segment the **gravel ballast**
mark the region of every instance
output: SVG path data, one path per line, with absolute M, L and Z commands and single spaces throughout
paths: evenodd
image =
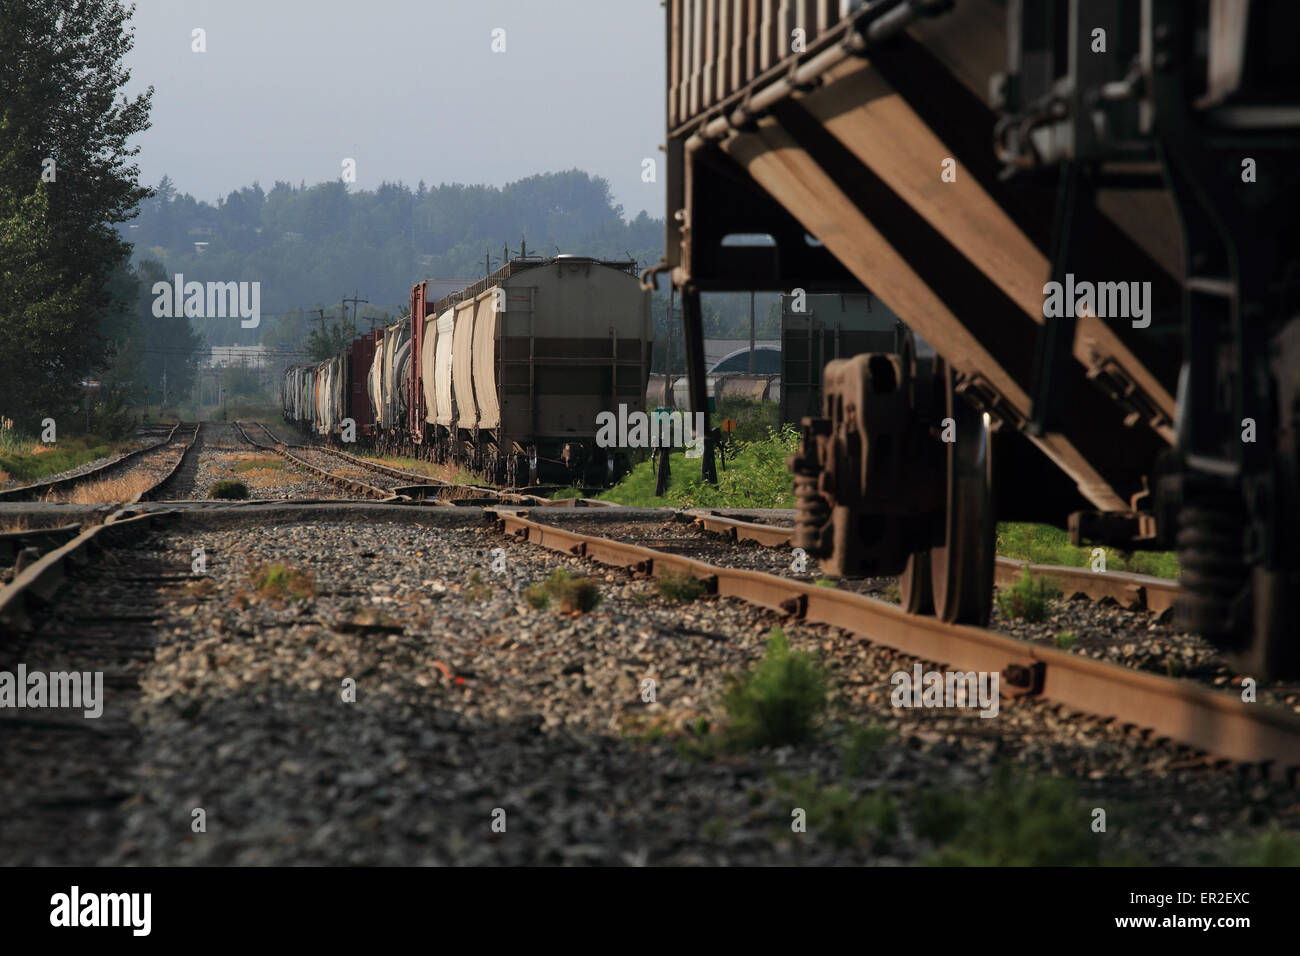
M 252 521 L 226 526 L 199 517 L 168 525 L 134 547 L 114 549 L 65 585 L 58 604 L 29 635 L 0 643 L 0 667 L 103 669 L 110 680 L 103 718 L 93 722 L 61 714 L 57 730 L 18 721 L 2 726 L 10 745 L 0 759 L 0 855 L 12 863 L 116 864 L 904 863 L 920 861 L 935 848 L 908 824 L 911 796 L 929 787 L 973 791 L 1005 764 L 1072 782 L 1086 829 L 1092 807 L 1108 808 L 1100 856 L 1167 864 L 1200 862 L 1249 842 L 1274 823 L 1300 827 L 1300 803 L 1291 789 L 1213 770 L 1182 748 L 1038 702 L 1003 702 L 998 716 L 890 706 L 891 674 L 912 669 L 914 660 L 829 628 L 793 622 L 726 598 L 672 604 L 648 581 L 498 536 L 468 507 L 405 520 L 327 517 Z M 837 704 L 821 737 L 807 745 L 698 757 L 680 749 L 690 726 L 721 726 L 724 679 L 761 659 L 768 632 L 779 623 L 797 648 L 815 652 L 831 675 Z M 810 777 L 861 795 L 891 793 L 903 809 L 897 832 L 864 842 L 835 840 L 814 811 L 803 834 L 791 831 L 792 782 Z M 603 602 L 587 616 L 531 608 L 523 592 L 561 567 L 594 577 Z M 839 746 L 848 725 L 884 726 L 895 731 L 859 769 L 846 773 Z M 276 597 L 256 591 L 256 570 L 269 563 L 284 564 L 292 591 L 309 579 L 313 595 Z M 643 700 L 646 679 L 655 681 L 655 702 Z M 202 809 L 207 831 L 195 832 L 196 809 Z M 199 547 L 207 567 L 192 571 Z

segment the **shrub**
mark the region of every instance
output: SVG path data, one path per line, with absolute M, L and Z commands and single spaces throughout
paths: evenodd
M 847 787 L 836 785 L 819 787 L 814 776 L 793 782 L 778 776 L 777 781 L 791 805 L 805 810 L 808 831 L 841 848 L 855 847 L 869 852 L 879 852 L 885 849 L 886 840 L 898 832 L 899 806 L 889 793 L 880 792 L 857 795 Z
M 692 574 L 671 571 L 656 579 L 656 589 L 662 598 L 679 603 L 688 603 L 697 599 L 705 593 L 705 588 L 702 582 Z
M 938 849 L 923 862 L 930 865 L 987 866 L 1054 866 L 1097 865 L 1101 843 L 1089 827 L 1089 815 L 1068 784 L 1056 778 L 1026 778 L 1003 766 L 987 786 L 972 793 L 969 789 L 924 792 L 911 803 L 915 833 L 934 842 Z
M 765 656 L 757 665 L 743 675 L 728 677 L 723 704 L 730 721 L 727 733 L 732 744 L 743 747 L 777 746 L 798 744 L 810 739 L 821 723 L 827 704 L 828 680 L 811 654 L 791 650 L 785 635 L 779 628 L 772 628 Z
M 209 490 L 209 498 L 216 499 L 240 500 L 249 498 L 249 490 L 246 484 L 238 480 L 224 479 L 214 483 Z
M 546 608 L 554 601 L 562 611 L 572 613 L 586 613 L 592 610 L 600 603 L 601 597 L 599 590 L 594 582 L 584 577 L 573 577 L 564 568 L 555 570 L 546 581 L 530 586 L 525 592 L 525 599 L 534 608 L 540 610 Z
M 882 746 L 895 733 L 891 728 L 879 726 L 859 726 L 851 729 L 841 749 L 841 766 L 846 777 L 851 777 L 866 772 Z
M 1044 580 L 1032 577 L 1027 567 L 1022 570 L 1021 578 L 1012 586 L 1001 591 L 997 595 L 998 607 L 1003 617 L 1009 619 L 1021 619 L 1033 623 L 1040 622 L 1046 618 L 1049 601 L 1060 596 L 1061 592 L 1050 585 Z

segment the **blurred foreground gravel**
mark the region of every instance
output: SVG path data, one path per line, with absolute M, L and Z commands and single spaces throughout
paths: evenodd
M 1065 715 L 1041 703 L 1004 703 L 998 716 L 891 708 L 889 676 L 914 661 L 825 627 L 792 623 L 732 600 L 709 598 L 678 606 L 657 595 L 654 583 L 490 534 L 477 508 L 401 510 L 373 506 L 344 515 L 340 508 L 262 513 L 238 524 L 214 514 L 178 519 L 137 546 L 111 551 L 65 586 L 58 605 L 29 633 L 0 639 L 0 667 L 104 669 L 108 700 L 100 720 L 52 711 L 0 711 L 0 860 L 10 864 L 901 864 L 920 861 L 935 848 L 909 824 L 917 793 L 934 788 L 974 793 L 1003 764 L 1069 779 L 1079 794 L 1079 826 L 1088 833 L 1091 807 L 1108 809 L 1099 857 L 1183 864 L 1215 860 L 1277 823 L 1300 828 L 1300 802 L 1292 790 L 1209 769 L 1185 751 L 1094 719 Z M 700 758 L 682 745 L 701 718 L 719 727 L 724 679 L 760 659 L 770 628 L 783 622 L 795 647 L 815 651 L 833 677 L 835 707 L 817 743 Z M 892 793 L 901 811 L 897 832 L 845 840 L 813 809 L 804 834 L 790 830 L 799 780 L 843 786 L 852 794 Z M 522 592 L 560 566 L 596 577 L 604 601 L 592 614 L 573 616 L 528 607 Z M 254 591 L 253 570 L 271 561 L 309 578 L 315 597 L 274 599 Z M 855 768 L 840 760 L 847 729 L 870 724 L 898 731 Z M 646 679 L 655 680 L 656 703 L 641 700 Z M 206 572 L 191 572 L 196 548 L 203 548 Z M 344 680 L 355 681 L 355 702 L 343 701 Z M 496 548 L 504 548 L 504 571 L 492 570 Z M 198 808 L 206 815 L 206 832 L 193 831 Z

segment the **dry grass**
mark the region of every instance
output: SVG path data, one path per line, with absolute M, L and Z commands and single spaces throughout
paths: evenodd
M 243 472 L 242 479 L 249 488 L 264 488 L 275 487 L 285 482 L 285 476 L 283 471 L 266 469 L 257 469 Z
M 19 516 L 14 518 L 0 519 L 0 533 L 12 533 L 26 531 L 31 529 L 30 519 L 26 516 Z
M 121 476 L 83 483 L 75 485 L 72 489 L 60 492 L 51 491 L 44 496 L 43 501 L 85 504 L 129 502 L 150 488 L 157 480 L 156 476 L 140 471 L 134 471 Z

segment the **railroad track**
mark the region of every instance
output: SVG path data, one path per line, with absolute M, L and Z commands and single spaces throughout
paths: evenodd
M 833 741 L 781 749 L 780 770 L 771 769 L 775 753 L 732 754 L 724 761 L 675 759 L 674 739 L 630 738 L 619 727 L 695 725 L 732 671 L 761 654 L 766 631 L 778 621 L 793 641 L 823 649 L 857 715 L 907 729 L 855 790 L 892 793 L 906 815 L 917 780 L 981 780 L 1003 758 L 1038 766 L 1047 741 L 1086 793 L 1087 806 L 1113 807 L 1116 793 L 1159 792 L 1141 821 L 1114 811 L 1110 839 L 1145 841 L 1177 862 L 1191 858 L 1189 814 L 1207 812 L 1228 831 L 1248 801 L 1267 816 L 1295 803 L 1293 791 L 1243 775 L 1204 772 L 1216 762 L 1149 722 L 1058 714 L 1062 688 L 1088 683 L 1048 656 L 1042 692 L 1023 694 L 993 722 L 937 711 L 890 710 L 887 675 L 902 664 L 877 632 L 907 616 L 874 601 L 867 619 L 855 596 L 754 574 L 533 523 L 505 507 L 483 511 L 353 501 L 305 504 L 266 501 L 235 506 L 181 503 L 97 525 L 26 571 L 23 592 L 0 591 L 0 658 L 103 671 L 108 692 L 103 723 L 4 713 L 11 756 L 0 756 L 0 808 L 15 825 L 12 858 L 91 862 L 625 862 L 621 853 L 651 862 L 855 862 L 917 859 L 927 849 L 903 833 L 884 849 L 773 840 L 768 827 L 788 828 L 791 799 L 780 776 L 822 775 L 840 763 Z M 560 567 L 593 577 L 605 598 L 598 612 L 577 617 L 527 609 L 523 590 Z M 256 563 L 271 560 L 310 572 L 315 594 L 299 602 L 241 598 Z M 654 581 L 673 571 L 700 576 L 727 600 L 705 599 L 684 607 L 656 596 Z M 178 841 L 164 809 L 203 793 L 210 829 L 204 840 Z M 451 831 L 483 826 L 496 806 L 510 813 L 509 840 L 457 841 Z M 1006 664 L 1017 643 L 976 632 L 974 647 Z M 357 675 L 362 708 L 339 704 L 339 675 Z M 1283 720 L 1259 746 L 1279 749 L 1295 739 L 1296 722 Z M 647 706 L 637 694 L 644 675 L 657 678 L 662 703 Z M 1278 778 L 1292 751 L 1247 763 Z M 197 545 L 207 550 L 207 573 L 192 574 L 189 555 Z M 498 578 L 486 566 L 503 543 L 509 569 Z M 899 639 L 903 654 L 930 660 L 917 641 Z M 94 770 L 71 778 L 50 774 L 85 761 Z M 1213 711 L 1212 718 L 1242 730 L 1240 715 Z M 303 818 L 302 806 L 331 806 L 330 816 Z M 870 625 L 870 641 L 846 640 L 842 631 L 862 632 Z M 9 627 L 21 603 L 28 626 Z M 323 821 L 331 822 L 331 839 L 316 839 Z M 65 779 L 56 789 L 34 781 Z
M 43 555 L 73 540 L 83 530 L 84 522 L 74 522 L 46 527 L 29 527 L 0 534 L 0 570 L 7 574 L 10 568 L 15 579 L 28 566 Z M 202 427 L 201 423 L 194 423 L 192 432 L 183 439 L 181 452 L 172 463 L 165 463 L 155 479 L 147 486 L 126 500 L 115 502 L 118 506 L 125 507 L 163 498 L 182 466 L 193 451 Z M 123 458 L 106 466 L 78 476 L 71 485 L 60 482 L 60 491 L 84 482 L 102 481 L 106 471 L 118 469 L 127 459 Z M 169 440 L 130 455 L 131 467 L 139 467 L 148 452 L 165 453 L 174 447 L 170 440 L 182 426 L 178 424 L 169 431 Z
M 1025 642 L 979 628 L 947 624 L 936 618 L 907 614 L 898 607 L 865 596 L 776 575 L 719 566 L 680 555 L 533 521 L 520 512 L 497 508 L 498 529 L 513 541 L 530 543 L 642 575 L 688 574 L 702 581 L 710 593 L 736 598 L 805 621 L 828 625 L 926 661 L 938 662 L 958 670 L 999 673 L 1004 691 L 1011 697 L 1039 697 L 1081 712 L 1107 717 L 1173 740 L 1235 764 L 1255 774 L 1296 786 L 1300 768 L 1300 716 L 1265 704 L 1244 702 L 1238 693 L 1219 691 Z
M 302 451 L 334 457 L 348 462 L 360 469 L 377 473 L 393 481 L 390 486 L 394 492 L 419 500 L 434 498 L 452 503 L 463 504 L 473 503 L 484 504 L 503 502 L 532 506 L 616 506 L 611 503 L 585 498 L 553 500 L 545 496 L 563 489 L 558 485 L 544 485 L 530 486 L 528 491 L 514 491 L 490 485 L 457 483 L 422 473 L 399 468 L 355 455 L 329 445 L 286 442 L 262 422 L 253 422 L 271 441 Z
M 345 489 L 361 497 L 383 501 L 410 500 L 393 492 L 392 487 L 382 487 L 348 475 L 344 475 L 319 463 L 307 460 L 320 452 L 314 446 L 296 445 L 291 446 L 279 441 L 265 426 L 260 426 L 273 443 L 261 442 L 250 436 L 243 423 L 236 421 L 231 424 L 243 440 L 259 449 L 279 456 L 299 468 L 337 486 Z
M 0 491 L 0 502 L 39 500 L 53 493 L 58 493 L 84 483 L 101 480 L 109 476 L 124 465 L 169 445 L 183 425 L 176 423 L 161 440 L 118 456 L 90 470 L 66 477 L 37 482 L 27 485 Z
M 1146 610 L 1159 615 L 1171 610 L 1179 589 L 1177 582 L 1147 575 L 1113 571 L 1093 571 L 1081 568 L 1037 564 L 999 556 L 996 561 L 995 583 L 1001 586 L 1014 584 L 1026 567 L 1033 576 L 1046 580 L 1067 595 L 1082 594 L 1094 600 L 1111 599 L 1125 608 Z M 687 509 L 676 514 L 704 530 L 738 541 L 751 541 L 764 547 L 787 548 L 791 546 L 793 528 L 777 524 L 763 524 L 696 509 Z

